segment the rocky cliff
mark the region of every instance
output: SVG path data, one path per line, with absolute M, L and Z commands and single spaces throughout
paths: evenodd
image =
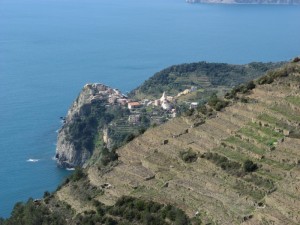
M 93 153 L 93 147 L 94 137 L 98 129 L 98 120 L 105 116 L 105 105 L 108 105 L 120 98 L 124 98 L 124 97 L 119 90 L 111 88 L 102 84 L 86 84 L 79 95 L 70 108 L 65 119 L 62 127 L 59 131 L 58 136 L 56 154 L 57 164 L 62 167 L 67 167 L 84 166 L 85 162 L 90 158 Z M 81 138 L 85 132 L 89 137 L 86 140 Z M 96 104 L 98 112 L 95 113 L 94 106 Z
M 223 4 L 300 4 L 300 0 L 186 0 L 186 2 L 191 3 L 206 3 Z

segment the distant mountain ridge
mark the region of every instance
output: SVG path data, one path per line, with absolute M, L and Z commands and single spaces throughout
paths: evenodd
M 191 3 L 205 3 L 222 4 L 300 4 L 300 0 L 186 0 L 186 2 Z

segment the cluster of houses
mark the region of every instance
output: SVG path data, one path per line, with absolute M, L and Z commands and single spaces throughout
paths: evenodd
M 143 106 L 155 106 L 160 107 L 165 110 L 170 110 L 174 107 L 173 106 L 172 102 L 174 98 L 171 96 L 166 96 L 165 92 L 164 92 L 161 98 L 152 101 L 147 99 L 144 99 L 140 102 L 128 102 L 128 108 L 130 109 L 134 109 L 139 108 Z
M 87 93 L 90 98 L 90 100 L 91 102 L 99 100 L 108 99 L 108 103 L 111 104 L 113 104 L 118 103 L 122 105 L 126 105 L 128 101 L 126 96 L 121 93 L 118 89 L 114 89 L 102 84 L 98 83 L 94 83 L 92 84 L 86 84 L 84 87 L 85 90 L 89 90 L 88 91 Z
M 151 106 L 152 105 L 159 107 L 159 105 L 162 109 L 166 110 L 170 110 L 174 109 L 174 104 L 176 104 L 176 98 L 188 94 L 197 90 L 197 87 L 193 86 L 189 89 L 186 89 L 183 91 L 179 93 L 178 93 L 176 97 L 171 96 L 167 96 L 165 92 L 163 94 L 161 98 L 153 101 L 146 99 L 142 100 L 140 104 L 140 102 L 129 102 L 128 104 L 128 108 L 131 109 L 137 108 L 141 107 L 141 105 Z M 194 108 L 193 107 L 197 106 L 197 104 L 196 102 L 192 102 L 190 106 L 190 107 Z
M 159 113 L 154 109 L 163 109 L 163 113 L 162 114 L 168 117 L 174 117 L 176 116 L 176 112 L 173 101 L 173 97 L 171 96 L 166 96 L 166 95 L 165 91 L 160 99 L 152 100 L 144 99 L 141 101 L 132 101 L 128 100 L 127 106 L 130 111 L 131 111 L 131 114 L 128 119 L 129 123 L 135 124 L 139 123 L 141 117 L 140 108 L 151 107 L 151 105 L 154 110 L 153 110 L 148 114 L 151 118 L 152 122 L 159 123 L 160 119 L 164 116 L 158 115 Z
M 165 115 L 169 117 L 176 117 L 176 111 L 175 107 L 177 102 L 176 99 L 181 96 L 188 94 L 197 90 L 197 87 L 193 86 L 189 89 L 187 89 L 179 93 L 178 93 L 176 97 L 171 96 L 167 96 L 165 92 L 162 95 L 159 99 L 154 100 L 144 99 L 141 101 L 132 101 L 128 99 L 127 102 L 127 106 L 129 110 L 131 110 L 132 114 L 129 117 L 128 121 L 131 123 L 137 123 L 140 119 L 140 115 L 138 112 L 140 108 L 152 106 L 163 109 Z M 188 104 L 190 108 L 196 108 L 198 107 L 198 103 L 196 102 L 192 102 Z
M 114 89 L 109 87 L 102 84 L 86 84 L 87 88 L 91 91 L 91 97 L 92 95 L 91 101 L 102 99 L 106 98 L 108 102 L 108 107 L 114 104 L 118 104 L 128 108 L 131 112 L 128 119 L 128 123 L 137 124 L 140 120 L 141 116 L 140 109 L 151 106 L 154 108 L 161 109 L 165 112 L 163 113 L 169 117 L 176 117 L 176 108 L 175 110 L 176 102 L 176 98 L 194 91 L 198 89 L 196 87 L 192 87 L 181 92 L 175 97 L 171 96 L 167 96 L 165 92 L 162 94 L 161 98 L 154 100 L 144 99 L 140 101 L 135 101 L 130 99 L 125 95 L 122 94 L 118 89 Z M 194 108 L 197 107 L 197 102 L 190 103 L 190 108 Z M 155 109 L 150 116 L 155 116 Z

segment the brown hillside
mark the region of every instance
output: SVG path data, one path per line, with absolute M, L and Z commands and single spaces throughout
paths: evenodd
M 108 172 L 101 174 L 96 166 L 89 168 L 88 177 L 92 186 L 104 189 L 104 195 L 98 195 L 96 199 L 106 204 L 113 204 L 121 195 L 127 195 L 149 199 L 163 203 L 172 203 L 186 211 L 190 217 L 199 213 L 204 222 L 214 222 L 218 224 L 299 224 L 300 218 L 300 94 L 300 63 L 292 63 L 277 72 L 281 77 L 275 79 L 272 83 L 259 85 L 244 97 L 249 98 L 248 103 L 236 102 L 225 108 L 222 112 L 218 112 L 214 118 L 208 118 L 203 125 L 194 126 L 196 122 L 189 117 L 177 118 L 158 127 L 150 129 L 123 147 L 118 151 L 120 163 Z M 78 212 L 89 208 L 89 203 L 80 203 L 78 199 L 71 198 L 71 193 L 67 184 L 57 194 L 60 200 L 68 203 Z M 245 172 L 244 167 L 245 160 L 250 160 L 259 167 L 253 172 Z M 191 158 L 182 159 L 184 154 L 190 154 Z M 102 186 L 106 183 L 110 188 Z M 287 70 L 288 76 L 284 74 Z

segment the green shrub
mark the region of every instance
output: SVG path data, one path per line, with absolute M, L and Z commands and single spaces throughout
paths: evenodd
M 117 154 L 115 149 L 111 150 L 107 149 L 109 148 L 104 147 L 101 152 L 100 158 L 101 164 L 105 166 L 109 164 L 111 162 L 117 160 L 119 156 L 117 155 L 119 154 Z
M 300 62 L 300 58 L 299 57 L 295 57 L 292 61 L 294 63 Z
M 220 111 L 228 105 L 228 103 L 224 101 L 220 101 L 216 103 L 218 104 L 215 105 L 215 109 L 216 111 Z
M 44 198 L 49 197 L 51 195 L 49 191 L 45 191 L 43 197 Z
M 220 155 L 217 153 L 211 153 L 209 152 L 202 155 L 201 154 L 201 158 L 204 158 L 212 162 L 227 172 L 231 174 L 240 176 L 242 175 L 240 170 L 241 166 L 239 163 L 229 160 L 227 157 Z
M 197 159 L 197 153 L 193 152 L 191 149 L 187 149 L 189 150 L 180 151 L 179 155 L 182 160 L 187 163 L 191 163 L 196 161 Z
M 204 115 L 205 115 L 209 112 L 208 111 L 207 107 L 203 104 L 204 105 L 201 105 L 197 107 L 197 111 L 203 114 Z
M 275 185 L 273 181 L 269 179 L 259 176 L 255 174 L 252 173 L 250 174 L 243 179 L 249 182 L 251 182 L 260 187 L 270 190 L 275 188 Z
M 253 172 L 257 170 L 258 168 L 257 164 L 254 163 L 250 160 L 246 160 L 243 165 L 244 171 L 247 172 Z
M 228 102 L 218 98 L 216 94 L 214 94 L 209 98 L 208 103 L 208 105 L 215 109 L 215 110 L 219 111 L 226 107 L 228 104 Z
M 269 84 L 273 82 L 276 79 L 280 77 L 285 77 L 294 72 L 298 71 L 298 69 L 295 65 L 289 64 L 288 64 L 283 67 L 272 71 L 270 71 L 264 76 L 258 79 L 258 84 L 262 85 L 263 84 Z
M 251 81 L 246 84 L 244 84 L 234 87 L 231 91 L 226 93 L 224 97 L 227 99 L 236 99 L 237 95 L 237 93 L 241 93 L 243 94 L 247 93 L 251 90 L 255 88 L 256 86 L 254 82 L 255 81 Z
M 256 86 L 254 82 L 252 81 L 251 81 L 247 83 L 246 88 L 247 90 L 251 90 L 255 88 Z

